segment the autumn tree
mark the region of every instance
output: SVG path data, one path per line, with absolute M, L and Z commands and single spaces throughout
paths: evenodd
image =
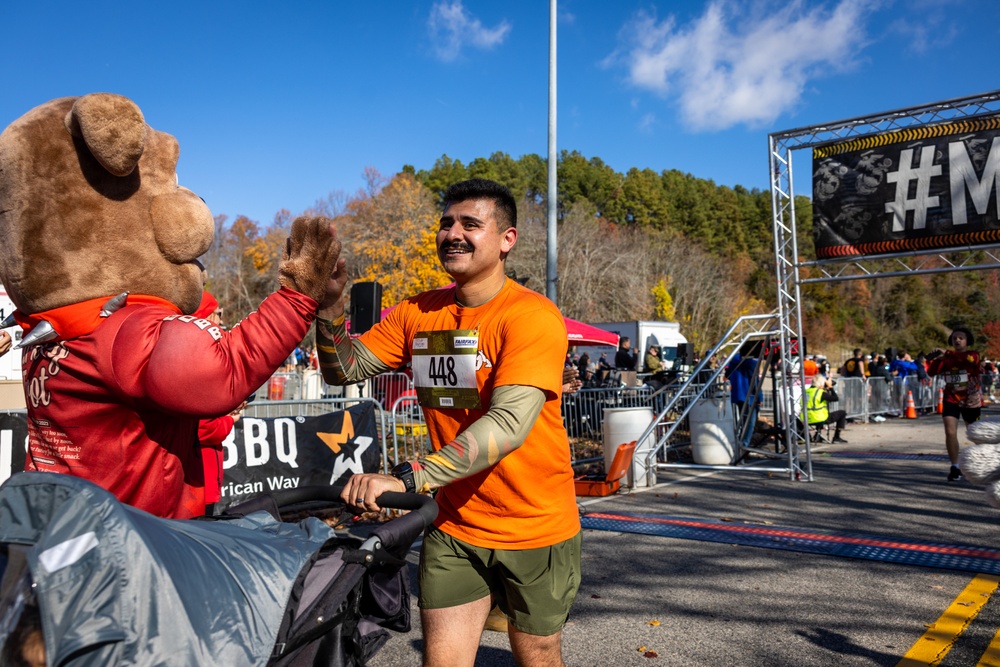
M 348 260 L 349 278 L 353 281 L 377 281 L 382 285 L 384 303 L 390 305 L 419 292 L 448 284 L 451 280 L 439 265 L 435 240 L 440 215 L 431 193 L 410 174 L 400 173 L 370 194 L 360 195 L 346 203 L 346 213 L 336 221 L 343 229 L 342 238 Z

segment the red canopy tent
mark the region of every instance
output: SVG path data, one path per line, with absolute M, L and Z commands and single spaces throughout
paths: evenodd
M 571 344 L 577 346 L 597 346 L 604 345 L 617 347 L 619 342 L 619 335 L 569 318 L 564 318 L 566 324 L 568 339 Z

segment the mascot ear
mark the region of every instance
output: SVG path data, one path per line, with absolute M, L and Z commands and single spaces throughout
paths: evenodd
M 105 169 L 115 176 L 122 177 L 129 175 L 136 167 L 144 149 L 148 128 L 141 112 L 136 104 L 123 96 L 105 93 L 96 93 L 83 96 L 76 101 L 65 119 L 65 124 L 71 135 L 82 139 L 93 156 Z

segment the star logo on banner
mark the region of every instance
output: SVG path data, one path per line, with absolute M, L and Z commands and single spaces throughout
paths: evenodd
M 322 442 L 336 454 L 339 454 L 348 440 L 354 436 L 354 430 L 350 412 L 345 410 L 341 433 L 326 433 L 317 431 L 316 435 Z

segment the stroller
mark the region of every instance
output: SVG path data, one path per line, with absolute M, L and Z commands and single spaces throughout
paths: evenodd
M 280 521 L 278 511 L 307 503 L 339 504 L 340 487 L 308 487 L 259 496 L 228 510 L 224 516 L 207 520 L 172 520 L 159 518 L 120 503 L 112 494 L 85 480 L 60 474 L 27 472 L 12 476 L 0 490 L 0 665 L 101 666 L 109 665 L 348 666 L 363 665 L 388 640 L 388 630 L 409 631 L 409 591 L 404 556 L 423 529 L 435 519 L 438 507 L 429 496 L 388 492 L 377 500 L 382 507 L 415 510 L 376 527 L 367 540 L 341 535 L 313 516 L 294 523 Z

